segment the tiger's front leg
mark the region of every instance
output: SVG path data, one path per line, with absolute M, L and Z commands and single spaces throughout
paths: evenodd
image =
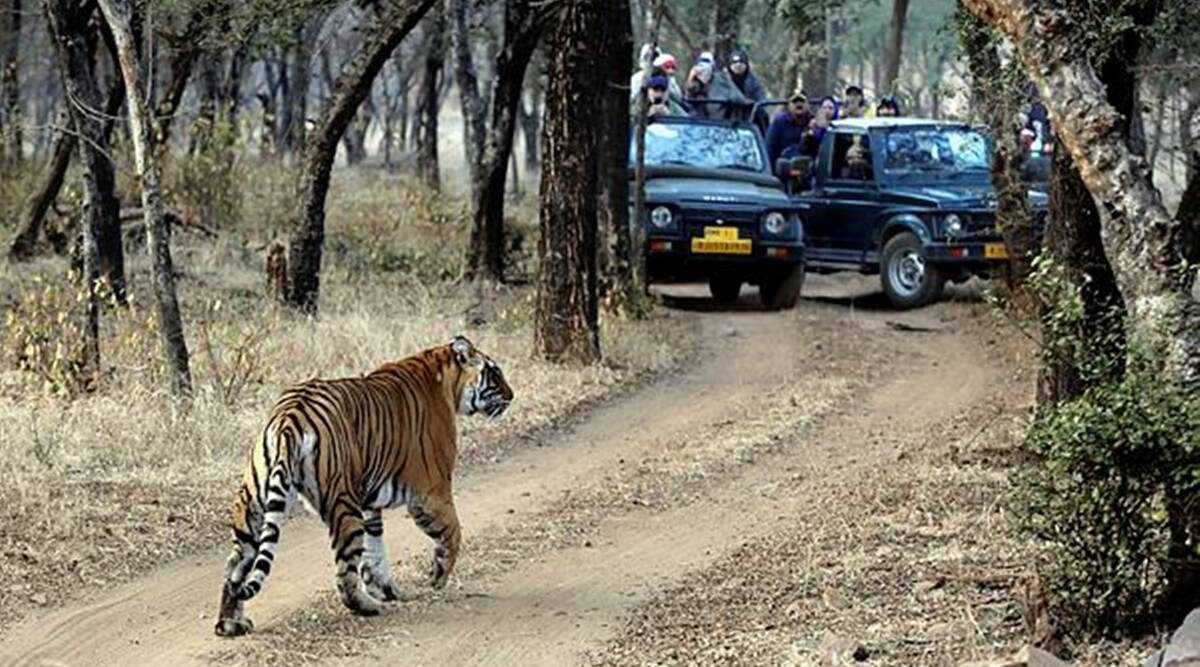
M 440 496 L 433 496 L 409 504 L 409 512 L 419 528 L 436 543 L 427 583 L 435 589 L 440 589 L 444 587 L 457 559 L 461 540 L 461 530 L 452 498 L 447 493 Z

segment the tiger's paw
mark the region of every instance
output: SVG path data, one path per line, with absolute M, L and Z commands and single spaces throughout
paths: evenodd
M 224 618 L 217 621 L 215 628 L 215 635 L 222 637 L 231 638 L 247 634 L 253 631 L 254 627 L 253 624 L 249 618 L 242 617 L 240 618 Z
M 448 581 L 449 576 L 449 572 L 439 565 L 435 563 L 427 576 L 425 581 L 426 585 L 436 590 L 444 589 Z
M 369 594 L 361 590 L 355 590 L 352 595 L 342 597 L 343 603 L 353 614 L 360 616 L 374 616 L 380 614 L 382 610 L 382 604 Z
M 385 602 L 393 602 L 403 600 L 399 588 L 392 582 L 381 583 L 377 582 L 369 582 L 365 587 L 368 594 Z

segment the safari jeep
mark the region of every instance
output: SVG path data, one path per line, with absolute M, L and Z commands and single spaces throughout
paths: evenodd
M 646 232 L 645 254 L 648 279 L 653 283 L 705 279 L 716 301 L 736 301 L 744 284 L 758 285 L 762 304 L 768 309 L 790 309 L 796 304 L 804 278 L 805 252 L 800 214 L 804 204 L 790 200 L 779 180 L 773 175 L 759 130 L 749 122 L 681 117 L 661 117 L 649 120 L 645 139 L 646 189 L 644 228 Z M 636 148 L 631 148 L 631 164 L 636 158 Z
M 872 118 L 835 121 L 823 138 L 817 158 L 807 169 L 808 177 L 790 187 L 797 202 L 808 205 L 803 220 L 806 236 L 808 269 L 820 273 L 851 271 L 880 275 L 884 292 L 894 305 L 903 309 L 920 306 L 938 298 L 946 281 L 962 281 L 974 275 L 987 277 L 1008 260 L 1008 251 L 995 227 L 996 196 L 991 181 L 991 149 L 989 137 L 968 125 L 910 118 Z M 1044 222 L 1048 200 L 1043 192 L 1029 191 L 1029 200 L 1037 218 L 1033 226 L 1040 228 Z M 796 165 L 776 165 L 780 174 L 795 172 Z

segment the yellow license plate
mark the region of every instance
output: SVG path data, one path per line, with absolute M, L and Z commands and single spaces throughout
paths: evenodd
M 691 241 L 691 249 L 693 253 L 736 254 L 743 255 L 747 255 L 751 254 L 752 248 L 752 242 L 748 239 L 742 239 L 729 241 L 725 240 L 718 240 L 702 238 L 693 238 Z
M 1003 243 L 986 243 L 984 249 L 984 254 L 986 259 L 1007 259 L 1008 257 L 1007 246 Z
M 704 227 L 704 237 L 691 239 L 691 249 L 693 253 L 730 254 L 749 255 L 752 251 L 752 241 L 748 239 L 739 239 L 737 227 L 713 227 Z

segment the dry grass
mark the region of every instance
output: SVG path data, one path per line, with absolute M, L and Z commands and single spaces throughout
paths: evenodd
M 469 288 L 435 279 L 455 275 L 466 230 L 454 204 L 439 204 L 400 179 L 378 173 L 339 173 L 329 204 L 329 248 L 322 284 L 322 313 L 315 321 L 278 311 L 263 297 L 262 251 L 275 230 L 285 176 L 265 170 L 256 190 L 243 193 L 241 219 L 209 224 L 223 231 L 216 242 L 177 232 L 175 249 L 197 396 L 187 407 L 168 398 L 155 330 L 147 259 L 140 250 L 129 256 L 132 308 L 105 312 L 102 346 L 104 376 L 98 391 L 69 401 L 42 389 L 40 380 L 14 368 L 12 354 L 5 357 L 0 386 L 0 455 L 5 461 L 5 482 L 0 489 L 0 578 L 9 583 L 0 590 L 0 629 L 6 629 L 36 608 L 61 604 L 86 593 L 145 573 L 148 568 L 225 541 L 225 509 L 246 450 L 280 388 L 308 377 L 358 375 L 386 361 L 441 343 L 461 331 L 501 361 L 517 393 L 515 408 L 495 423 L 468 422 L 463 431 L 462 459 L 468 466 L 494 457 L 516 442 L 518 434 L 552 424 L 588 402 L 621 390 L 642 375 L 677 365 L 686 333 L 675 320 L 604 321 L 605 364 L 582 368 L 550 365 L 532 355 L 532 292 L 526 288 Z M 64 283 L 65 261 L 52 259 L 0 270 L 0 306 L 11 308 L 39 274 L 46 283 Z M 389 265 L 384 253 L 413 260 Z

